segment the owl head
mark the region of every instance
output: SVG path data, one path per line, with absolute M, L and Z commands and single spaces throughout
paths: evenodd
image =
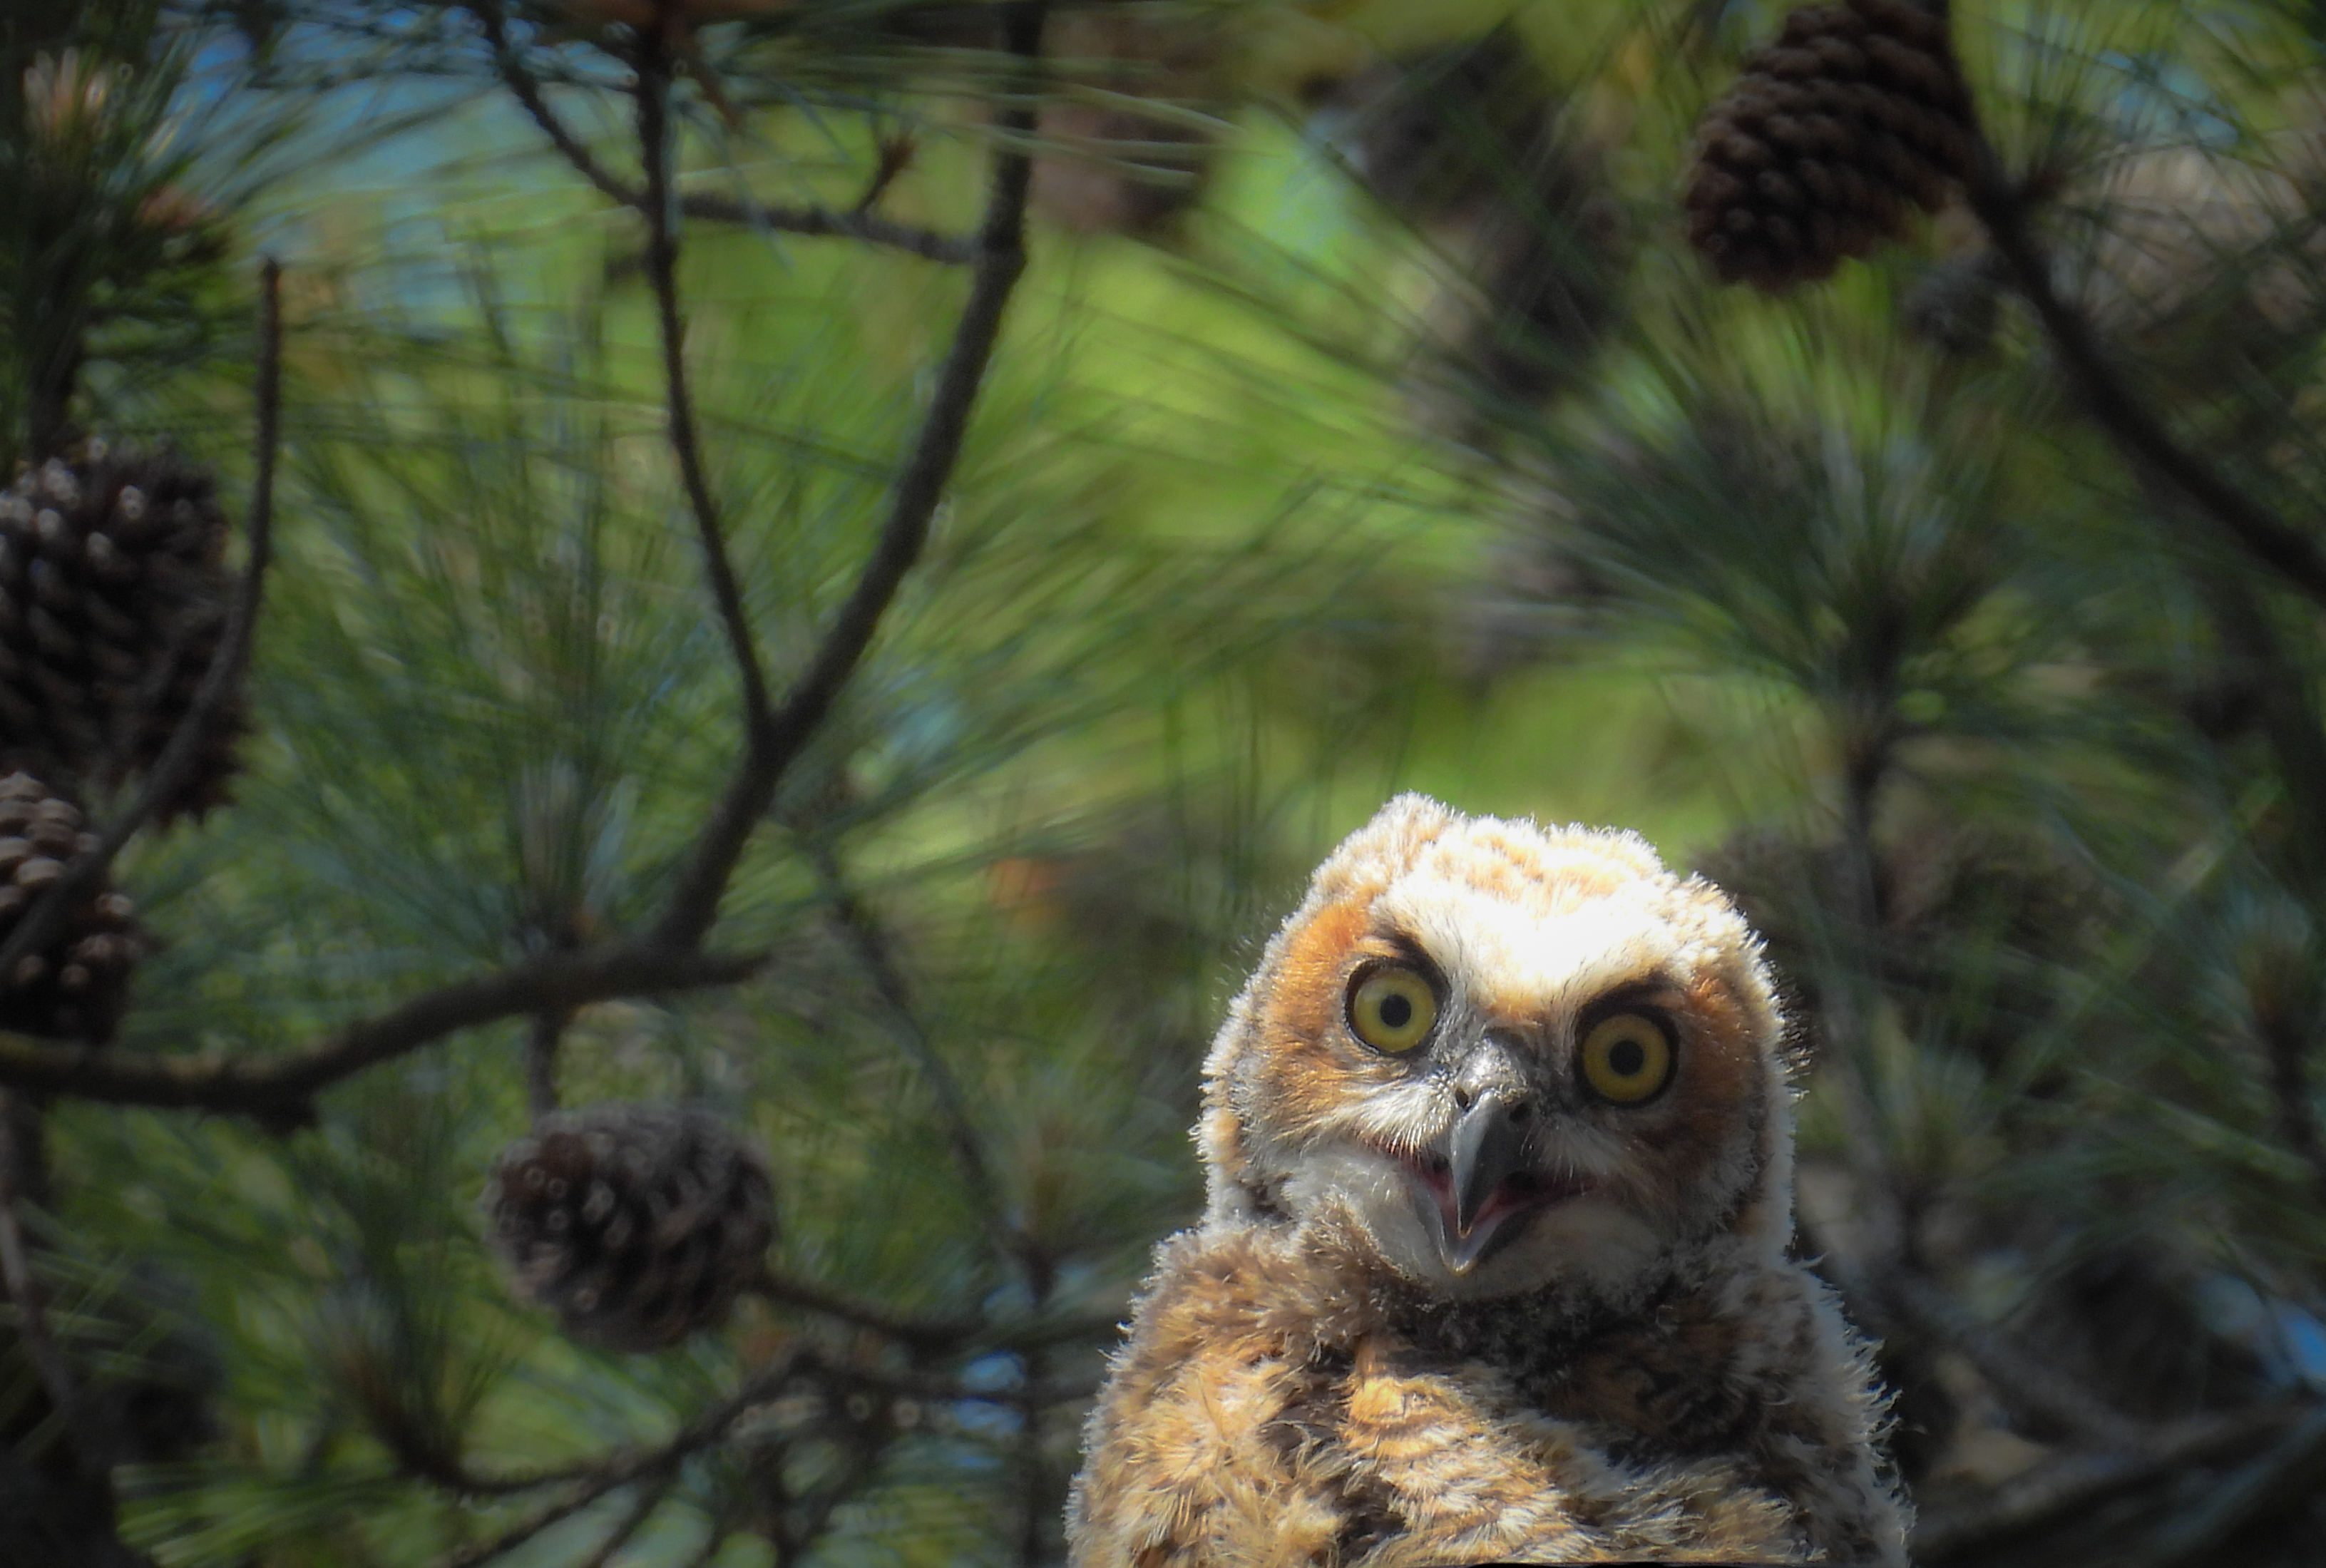
M 1672 875 L 1636 834 L 1465 816 L 1417 794 L 1397 797 L 1317 869 L 1306 899 L 1273 939 L 1211 1049 L 1198 1137 L 1208 1169 L 1214 1223 L 1280 1220 L 1332 1226 L 1413 1285 L 1445 1296 L 1481 1299 L 1548 1288 L 1583 1300 L 1622 1301 L 1708 1244 L 1781 1256 L 1791 1228 L 1791 1103 L 1777 1009 L 1756 939 L 1717 887 Z

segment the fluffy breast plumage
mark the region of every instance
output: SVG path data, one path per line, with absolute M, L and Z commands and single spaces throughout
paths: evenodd
M 1804 1397 L 1855 1365 L 1861 1354 L 1812 1280 L 1771 1276 L 1751 1290 L 1707 1293 L 1668 1280 L 1637 1317 L 1576 1321 L 1527 1299 L 1456 1305 L 1433 1301 L 1310 1229 L 1265 1225 L 1236 1232 L 1186 1232 L 1160 1249 L 1158 1274 L 1086 1434 L 1090 1462 L 1077 1483 L 1070 1531 L 1077 1565 L 1276 1564 L 1279 1568 L 1372 1568 L 1499 1561 L 1576 1562 L 1644 1557 L 1678 1562 L 1884 1561 L 1903 1533 L 1895 1505 L 1871 1466 L 1872 1401 Z

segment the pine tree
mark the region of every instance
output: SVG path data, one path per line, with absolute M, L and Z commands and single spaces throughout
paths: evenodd
M 107 0 L 1 14 L 0 295 L 0 1562 L 54 1563 L 1055 1562 L 1082 1414 L 1153 1243 L 1201 1206 L 1185 1131 L 1220 1001 L 1319 851 L 1399 786 L 1488 809 L 1639 825 L 1735 893 L 1789 979 L 1803 1078 L 1801 1239 L 1882 1345 L 1923 1563 L 2303 1563 L 2319 1554 L 2326 1166 L 2316 1036 L 2326 879 L 2313 373 L 2321 306 L 2315 18 L 2287 10 L 1576 5 L 1470 8 L 587 0 L 406 6 Z

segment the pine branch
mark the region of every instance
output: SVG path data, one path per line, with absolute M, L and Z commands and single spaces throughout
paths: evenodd
M 1025 148 L 1036 118 L 1028 79 L 1038 57 L 1045 9 L 1039 3 L 1005 7 L 1005 41 L 1021 69 L 1021 92 L 998 116 L 991 191 L 979 237 L 971 291 L 935 392 L 892 497 L 891 508 L 870 560 L 810 663 L 772 718 L 767 746 L 749 751 L 702 837 L 655 935 L 666 945 L 687 946 L 700 941 L 714 922 L 730 877 L 754 828 L 768 810 L 781 777 L 814 735 L 864 654 L 896 594 L 926 545 L 932 522 L 959 457 L 969 418 L 996 344 L 1008 302 L 1026 264 L 1022 230 L 1032 162 Z
M 963 1089 L 923 1025 L 887 932 L 874 913 L 856 895 L 830 846 L 817 840 L 807 847 L 806 856 L 817 874 L 841 933 L 857 957 L 915 1060 L 935 1090 L 954 1158 L 982 1218 L 1007 1250 L 1019 1251 L 1023 1241 L 1009 1225 Z
M 745 1287 L 772 1304 L 806 1311 L 876 1333 L 918 1351 L 929 1352 L 993 1348 L 1031 1355 L 1064 1343 L 1082 1343 L 1113 1333 L 1121 1327 L 1121 1313 L 1111 1313 L 1048 1319 L 1037 1313 L 998 1323 L 973 1318 L 916 1318 L 797 1276 L 768 1270 Z
M 943 264 L 965 266 L 978 259 L 975 242 L 888 219 L 866 209 L 837 210 L 811 206 L 768 206 L 706 194 L 678 196 L 673 205 L 677 216 L 816 237 L 842 237 L 899 250 Z M 630 186 L 604 166 L 547 102 L 540 79 L 530 71 L 508 38 L 500 5 L 488 3 L 473 6 L 491 49 L 499 78 L 557 152 L 592 186 L 620 206 L 647 213 L 651 199 L 648 193 Z
M 688 193 L 678 198 L 677 209 L 684 217 L 757 228 L 765 228 L 807 237 L 847 238 L 903 251 L 934 261 L 953 265 L 969 264 L 977 259 L 976 242 L 893 221 L 869 211 L 790 206 L 765 206 L 707 193 Z
M 505 14 L 498 0 L 486 0 L 471 6 L 493 53 L 496 69 L 505 85 L 559 153 L 591 184 L 621 206 L 635 209 L 640 207 L 642 197 L 600 164 L 586 144 L 564 123 L 547 102 L 539 79 L 526 67 L 507 34 Z
M 774 1396 L 789 1382 L 820 1368 L 815 1350 L 801 1346 L 750 1378 L 734 1393 L 687 1424 L 676 1436 L 660 1446 L 614 1456 L 586 1474 L 567 1496 L 490 1540 L 473 1544 L 441 1560 L 439 1568 L 474 1568 L 512 1550 L 622 1487 L 668 1476 L 693 1453 L 723 1441 L 734 1422 L 749 1409 Z
M 2215 1560 L 2220 1546 L 2247 1525 L 2295 1508 L 2306 1512 L 2326 1480 L 2326 1407 L 2314 1408 L 2282 1439 L 2226 1477 L 2202 1502 L 2153 1533 L 2119 1560 L 2119 1568 L 2171 1568 L 2193 1560 Z
M 282 336 L 279 264 L 268 257 L 261 268 L 261 309 L 256 383 L 256 450 L 246 563 L 220 639 L 195 695 L 157 759 L 144 788 L 127 811 L 108 828 L 95 849 L 75 858 L 0 945 L 0 976 L 14 975 L 26 956 L 44 951 L 72 913 L 93 900 L 110 866 L 128 841 L 183 791 L 200 762 L 247 664 L 272 542 L 272 500 L 279 438 Z
M 762 756 L 769 742 L 770 711 L 767 686 L 742 591 L 732 564 L 700 447 L 684 361 L 684 327 L 676 283 L 678 244 L 671 205 L 672 130 L 668 119 L 669 61 L 658 33 L 642 38 L 637 53 L 637 125 L 646 181 L 644 209 L 650 230 L 645 265 L 656 308 L 668 439 L 695 522 L 706 574 L 739 676 L 747 756 Z
M 1963 1354 L 2008 1406 L 2033 1413 L 2072 1432 L 2088 1443 L 2110 1450 L 2138 1450 L 2161 1441 L 2158 1430 L 2110 1406 L 1978 1320 L 1934 1283 L 1903 1265 L 1891 1270 L 1874 1289 L 1914 1326 Z
M 0 1034 L 0 1084 L 112 1102 L 248 1115 L 278 1127 L 302 1125 L 312 1119 L 314 1095 L 347 1078 L 470 1027 L 546 1010 L 571 1010 L 593 1002 L 735 984 L 755 973 L 766 961 L 765 954 L 729 954 L 633 943 L 570 953 L 549 953 L 424 993 L 377 1016 L 343 1027 L 299 1050 L 262 1054 L 142 1053 L 57 1044 Z
M 2026 198 L 2005 171 L 2000 157 L 1974 123 L 1977 172 L 1968 187 L 1968 201 L 2015 289 L 2030 307 L 2061 368 L 2086 410 L 2134 469 L 2148 474 L 2188 503 L 2214 533 L 2316 604 L 2326 607 L 2326 554 L 2313 540 L 2235 485 L 2174 437 L 2163 422 L 2133 394 L 2120 368 L 2111 362 L 2088 315 L 2055 289 L 2051 260 L 2033 229 Z
M 1968 1313 L 1941 1287 L 1921 1274 L 1893 1247 L 1866 1268 L 1853 1267 L 1838 1251 L 1823 1245 L 1814 1227 L 1805 1218 L 1796 1222 L 1801 1239 L 1817 1259 L 1817 1267 L 1845 1292 L 1871 1331 L 1886 1338 L 1911 1329 L 1959 1352 L 1986 1379 L 2009 1408 L 2035 1415 L 2071 1432 L 2094 1447 L 2110 1452 L 2137 1450 L 2160 1441 L 2160 1432 L 2106 1405 Z
M 922 1320 L 903 1316 L 876 1304 L 865 1302 L 810 1281 L 769 1270 L 754 1279 L 747 1288 L 771 1304 L 806 1311 L 861 1328 L 917 1349 L 938 1350 L 954 1346 L 974 1336 L 979 1325 L 967 1320 Z
M 777 1520 L 777 1561 L 782 1565 L 807 1561 L 818 1542 L 831 1527 L 840 1506 L 862 1490 L 877 1475 L 879 1462 L 896 1436 L 892 1429 L 870 1429 L 851 1423 L 842 1447 L 847 1456 L 842 1469 L 812 1490 L 795 1514 L 790 1508 Z
M 2226 1454 L 2244 1452 L 2316 1415 L 2299 1406 L 2279 1406 L 2197 1419 L 2179 1424 L 2158 1441 L 2138 1450 L 2073 1452 L 2002 1483 L 1977 1501 L 1954 1508 L 1924 1512 L 1912 1535 L 1915 1560 L 1931 1563 L 1989 1552 L 2025 1539 L 2080 1515 L 2109 1498 L 2154 1484 L 2184 1469 Z

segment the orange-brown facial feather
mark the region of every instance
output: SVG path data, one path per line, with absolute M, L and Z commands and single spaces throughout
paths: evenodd
M 1770 1165 L 1763 1142 L 1784 1114 L 1774 1007 L 1749 932 L 1717 889 L 1672 876 L 1635 836 L 1460 817 L 1410 798 L 1393 804 L 1317 871 L 1307 900 L 1278 935 L 1208 1063 L 1204 1141 L 1212 1159 L 1215 1202 L 1297 1213 L 1341 1194 L 1356 1223 L 1401 1272 L 1456 1269 L 1463 1291 L 1521 1289 L 1560 1270 L 1562 1248 L 1604 1285 L 1744 1213 L 1754 1175 Z M 1451 1199 L 1426 1194 L 1466 1102 L 1459 1081 L 1485 1040 L 1499 1040 L 1538 1112 L 1520 1192 L 1584 1194 L 1523 1202 L 1511 1229 L 1534 1231 L 1531 1260 L 1481 1273 L 1450 1248 Z M 1668 1022 L 1675 1064 L 1666 1089 L 1624 1103 L 1585 1087 L 1577 1068 L 1582 1031 L 1623 999 Z M 1387 963 L 1406 963 L 1429 978 L 1441 1003 L 1436 1030 L 1412 1050 L 1376 1051 L 1351 1031 L 1351 984 Z
M 1259 1081 L 1260 1109 L 1279 1138 L 1296 1144 L 1307 1140 L 1347 1104 L 1350 1094 L 1396 1083 L 1410 1073 L 1403 1064 L 1357 1042 L 1347 1026 L 1347 1000 L 1351 978 L 1366 964 L 1400 960 L 1410 947 L 1374 925 L 1369 901 L 1348 900 L 1329 904 L 1291 933 L 1284 954 L 1283 979 L 1259 1019 L 1269 1050 L 1268 1070 Z
M 1755 1038 L 1745 1013 L 1726 979 L 1717 971 L 1698 974 L 1666 1001 L 1680 1032 L 1679 1058 L 1661 1114 L 1639 1118 L 1635 1137 L 1659 1157 L 1641 1174 L 1654 1178 L 1659 1199 L 1675 1202 L 1689 1184 L 1702 1180 L 1721 1153 L 1741 1135 L 1757 1134 L 1765 1109 L 1762 1091 L 1767 1071 L 1763 1044 Z

